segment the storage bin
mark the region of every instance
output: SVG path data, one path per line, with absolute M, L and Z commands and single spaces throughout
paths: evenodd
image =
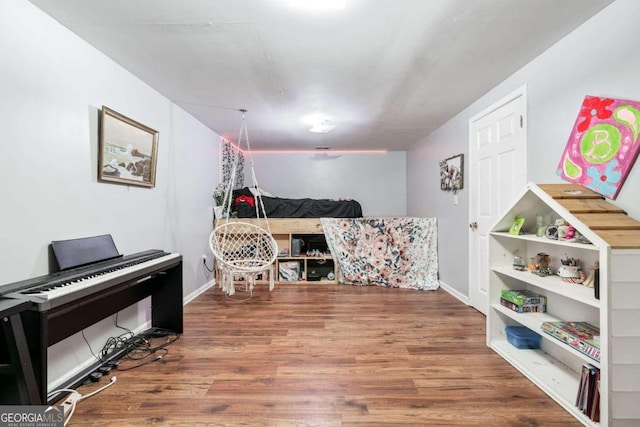
M 515 347 L 519 349 L 538 349 L 540 345 L 541 336 L 533 331 L 523 326 L 507 326 L 505 329 L 508 342 Z
M 284 261 L 279 263 L 279 280 L 284 282 L 285 281 L 298 281 L 301 277 L 301 273 L 300 262 L 296 261 Z

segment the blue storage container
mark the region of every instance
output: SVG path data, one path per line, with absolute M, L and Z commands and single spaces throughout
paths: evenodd
M 541 336 L 533 331 L 523 326 L 507 326 L 505 329 L 507 335 L 507 339 L 510 344 L 519 349 L 538 349 L 540 345 Z

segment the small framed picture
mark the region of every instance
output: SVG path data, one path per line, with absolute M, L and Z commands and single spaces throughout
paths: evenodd
M 521 233 L 522 227 L 525 221 L 525 217 L 516 216 L 512 225 L 509 230 L 509 234 L 515 235 L 519 235 Z
M 463 178 L 463 154 L 459 154 L 454 156 L 453 156 L 439 162 L 441 183 L 440 181 L 440 187 L 442 191 L 447 191 L 455 193 L 463 188 L 464 179 Z
M 101 112 L 99 143 L 98 176 L 98 181 L 138 186 L 151 188 L 155 186 L 157 157 L 158 132 L 103 105 Z

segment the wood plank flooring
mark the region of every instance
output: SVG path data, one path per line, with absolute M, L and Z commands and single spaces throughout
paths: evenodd
M 278 286 L 270 294 L 264 285 L 257 288 L 252 299 L 242 303 L 228 301 L 217 288 L 209 290 L 185 307 L 185 332 L 163 359 L 140 368 L 123 372 L 114 371 L 118 381 L 111 388 L 80 403 L 69 426 L 169 425 L 174 426 L 469 426 L 579 426 L 577 421 L 485 345 L 485 318 L 444 291 L 420 291 L 392 288 L 308 284 Z M 104 384 L 104 380 L 78 389 L 83 395 Z M 133 361 L 123 361 L 121 367 L 132 365 Z

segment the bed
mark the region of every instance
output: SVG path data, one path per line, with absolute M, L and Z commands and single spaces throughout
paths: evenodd
M 339 284 L 372 285 L 427 290 L 435 290 L 439 288 L 437 247 L 437 222 L 435 218 L 392 217 L 382 218 L 363 217 L 360 203 L 352 200 L 303 199 L 285 199 L 259 193 L 261 197 L 268 218 L 319 218 L 322 232 L 337 268 Z M 233 192 L 234 205 L 238 218 L 256 218 L 254 189 L 244 188 Z M 293 234 L 288 232 L 288 241 Z
M 261 196 L 267 218 L 320 218 L 324 217 L 339 218 L 357 218 L 362 217 L 362 209 L 360 203 L 354 200 L 347 200 L 313 199 L 309 198 L 295 199 L 290 199 L 270 196 L 261 194 Z M 238 190 L 234 190 L 233 195 L 234 205 L 238 218 L 255 218 L 256 214 L 254 190 L 246 187 Z M 262 214 L 261 208 L 259 211 Z

